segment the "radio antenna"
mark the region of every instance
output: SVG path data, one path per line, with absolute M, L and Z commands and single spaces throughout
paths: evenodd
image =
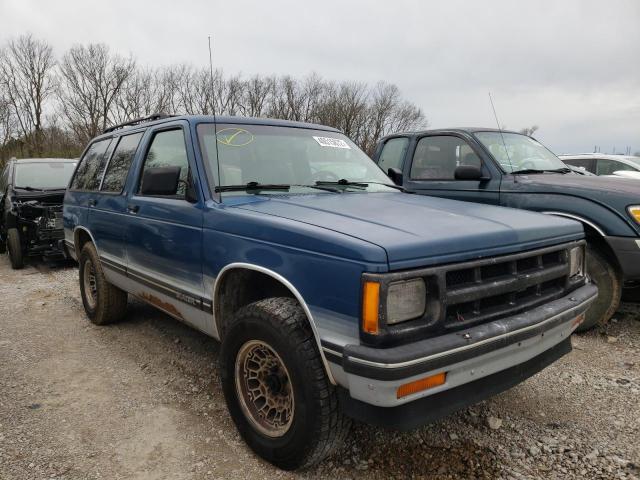
M 214 121 L 213 125 L 214 129 L 214 141 L 216 158 L 217 170 L 217 179 L 214 180 L 221 186 L 220 165 L 220 161 L 218 149 L 217 126 L 215 103 L 216 103 L 214 81 L 213 66 L 212 43 L 211 37 L 209 34 L 208 39 L 209 58 L 210 70 L 210 84 L 212 103 L 212 112 Z
M 511 171 L 513 171 L 513 167 L 507 147 L 500 124 L 498 118 L 492 97 L 491 92 L 488 92 L 488 93 L 494 116 L 500 134 L 507 158 L 510 168 L 511 166 Z

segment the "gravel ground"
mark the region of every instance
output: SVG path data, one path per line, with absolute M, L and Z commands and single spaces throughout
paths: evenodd
M 607 330 L 573 337 L 574 351 L 539 374 L 511 390 L 432 425 L 410 433 L 399 433 L 356 424 L 347 443 L 338 453 L 314 469 L 299 473 L 282 472 L 255 457 L 240 439 L 228 415 L 218 380 L 217 362 L 218 346 L 213 340 L 140 303 L 131 302 L 127 321 L 108 327 L 95 327 L 84 318 L 77 285 L 77 271 L 74 267 L 50 268 L 39 265 L 12 272 L 5 256 L 0 257 L 0 479 L 89 479 L 330 478 L 608 478 L 640 478 L 640 306 L 625 303 Z

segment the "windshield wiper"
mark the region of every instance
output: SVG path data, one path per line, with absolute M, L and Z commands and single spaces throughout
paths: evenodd
M 353 187 L 364 188 L 368 187 L 369 183 L 356 182 L 352 182 L 345 179 L 341 179 L 337 181 L 316 181 L 314 185 L 321 186 L 349 186 Z
M 262 184 L 258 182 L 252 181 L 242 185 L 227 185 L 219 186 L 215 187 L 215 192 L 236 191 L 242 191 L 253 192 L 273 190 L 278 191 L 289 191 L 291 185 L 283 184 Z
M 42 188 L 27 186 L 15 186 L 14 188 L 20 189 L 28 191 L 41 191 L 45 192 L 46 191 L 51 191 L 64 190 L 67 188 L 65 187 L 58 187 L 46 188 Z
M 570 168 L 566 167 L 555 169 L 525 169 L 513 171 L 510 173 L 515 174 L 531 174 L 552 173 L 563 173 L 561 174 L 571 173 L 572 171 Z

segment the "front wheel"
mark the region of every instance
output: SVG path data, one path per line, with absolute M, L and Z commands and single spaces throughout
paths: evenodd
M 7 232 L 7 241 L 6 243 L 11 265 L 13 269 L 22 269 L 24 265 L 23 255 L 21 241 L 19 232 L 17 228 L 10 228 Z
M 619 274 L 615 266 L 598 250 L 591 245 L 587 245 L 586 253 L 587 267 L 587 272 L 589 276 L 598 288 L 598 295 L 595 301 L 586 313 L 585 320 L 577 329 L 578 332 L 586 331 L 596 326 L 604 326 L 611 318 L 617 310 L 621 301 L 622 289 L 622 282 Z
M 230 414 L 244 440 L 258 455 L 282 469 L 289 470 L 308 467 L 319 462 L 334 451 L 348 433 L 351 422 L 340 412 L 336 388 L 329 382 L 313 335 L 304 312 L 297 302 L 290 298 L 271 298 L 250 304 L 239 311 L 223 340 L 220 356 L 220 368 L 223 390 Z

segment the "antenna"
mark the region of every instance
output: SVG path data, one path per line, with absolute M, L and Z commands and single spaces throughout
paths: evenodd
M 509 164 L 511 168 L 511 171 L 513 171 L 513 167 L 503 134 L 498 118 L 492 98 L 491 92 L 488 92 L 489 97 L 493 112 L 498 128 L 507 157 Z
M 212 45 L 211 36 L 208 36 L 209 61 L 210 67 L 210 83 L 212 102 L 212 111 L 214 122 L 214 141 L 216 157 L 217 171 L 217 179 L 214 180 L 219 184 L 221 184 L 220 166 L 220 161 L 218 149 L 217 126 L 216 112 L 215 105 L 216 102 L 215 97 L 215 93 L 213 71 L 213 66 Z

